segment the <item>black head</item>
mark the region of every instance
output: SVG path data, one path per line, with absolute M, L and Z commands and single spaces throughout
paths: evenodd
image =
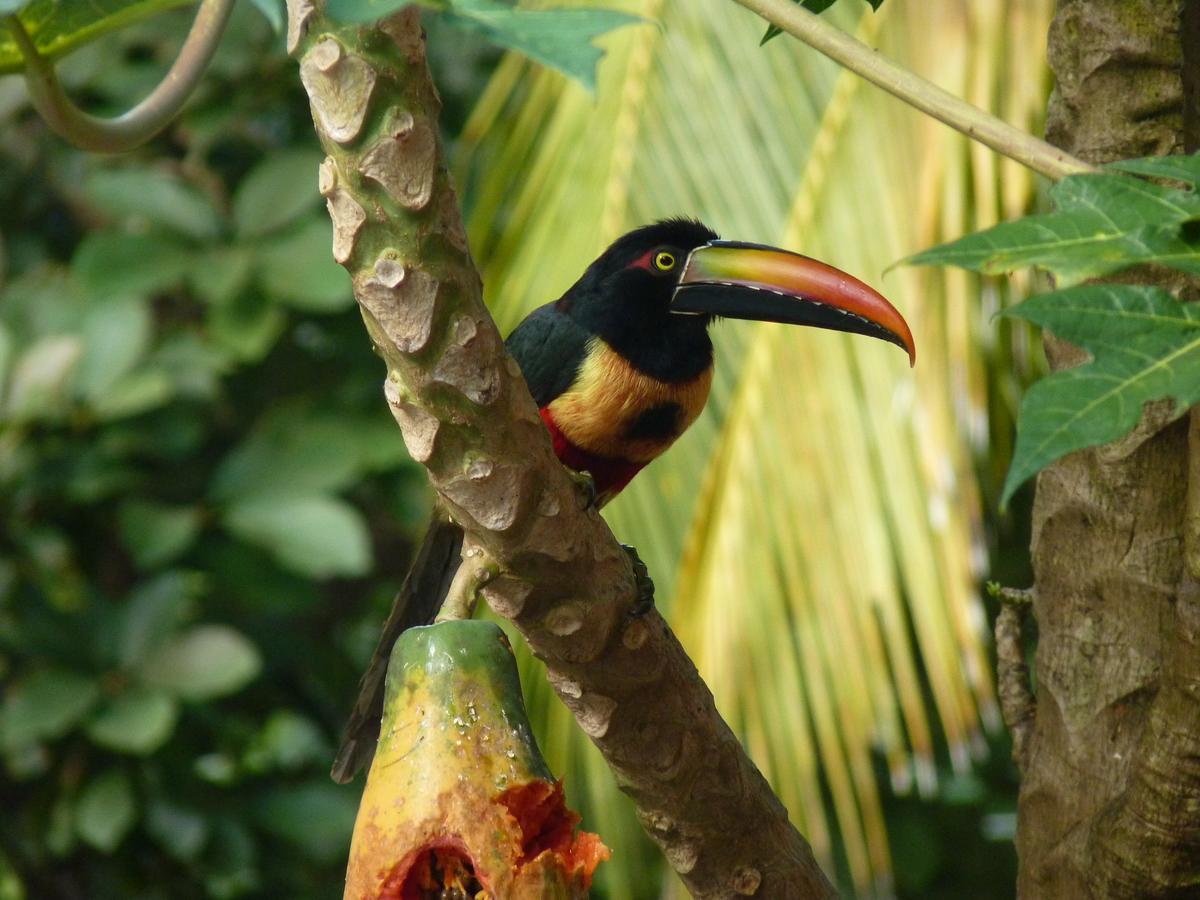
M 716 233 L 698 221 L 677 217 L 641 227 L 618 238 L 588 268 L 582 276 L 556 303 L 556 308 L 605 341 L 640 370 L 665 381 L 682 381 L 695 377 L 712 363 L 712 346 L 705 329 L 711 316 L 672 314 L 671 305 L 691 251 L 716 239 Z

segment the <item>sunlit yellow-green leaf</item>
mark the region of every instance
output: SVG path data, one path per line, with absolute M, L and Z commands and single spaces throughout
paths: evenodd
M 719 364 L 708 409 L 687 434 L 604 512 L 619 537 L 636 545 L 658 584 L 658 600 L 736 730 L 831 873 L 839 854 L 859 896 L 889 894 L 891 862 L 881 808 L 882 790 L 935 792 L 935 746 L 948 746 L 952 765 L 965 770 L 996 714 L 978 581 L 984 561 L 980 493 L 971 457 L 988 437 L 988 401 L 998 386 L 985 365 L 995 343 L 990 314 L 1008 298 L 998 287 L 981 294 L 977 277 L 959 272 L 885 268 L 920 249 L 1027 211 L 1034 191 L 1029 175 L 876 91 L 787 37 L 758 48 L 764 23 L 727 0 L 623 0 L 606 5 L 659 22 L 608 35 L 595 96 L 513 56 L 503 61 L 465 129 L 458 165 L 472 241 L 491 308 L 506 332 L 531 309 L 560 295 L 608 242 L 631 227 L 666 215 L 697 215 L 727 238 L 782 245 L 823 259 L 881 289 L 912 324 L 920 354 L 917 369 L 880 341 L 770 324 L 724 322 L 714 327 Z M 1021 127 L 1037 131 L 1048 79 L 1029 48 L 1044 43 L 1050 0 L 954 0 L 938 4 L 837 4 L 826 17 L 884 53 Z M 584 814 L 615 851 L 599 882 L 611 898 L 681 896 L 596 753 L 540 678 L 523 677 L 542 748 Z M 877 783 L 881 761 L 892 784 Z

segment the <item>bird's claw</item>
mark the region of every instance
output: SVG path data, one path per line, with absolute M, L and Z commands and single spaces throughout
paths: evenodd
M 630 611 L 630 616 L 639 617 L 644 615 L 654 607 L 654 584 L 649 574 L 648 567 L 641 559 L 635 547 L 627 544 L 620 544 L 621 547 L 630 560 L 635 578 L 638 599 Z
M 589 472 L 569 470 L 567 471 L 583 501 L 583 509 L 588 510 L 597 508 L 598 499 L 595 480 Z

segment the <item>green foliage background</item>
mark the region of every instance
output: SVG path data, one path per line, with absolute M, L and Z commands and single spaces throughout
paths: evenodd
M 371 353 L 343 273 L 328 258 L 328 223 L 314 189 L 317 152 L 307 105 L 279 37 L 256 9 L 242 4 L 200 93 L 179 123 L 147 149 L 119 158 L 92 157 L 62 147 L 22 105 L 18 84 L 0 79 L 0 754 L 0 898 L 330 897 L 339 895 L 358 788 L 336 788 L 326 775 L 336 737 L 384 611 L 403 573 L 427 503 L 424 473 L 409 461 L 380 396 L 381 366 Z M 1005 840 L 1015 789 L 1005 747 L 995 746 L 988 766 L 971 775 L 943 773 L 937 801 L 885 797 L 899 894 L 913 897 L 1009 896 L 1014 858 Z M 121 31 L 73 55 L 61 68 L 90 108 L 124 110 L 152 86 L 170 59 L 190 14 L 172 13 Z M 435 29 L 430 44 L 451 144 L 496 60 L 496 52 L 460 33 L 441 41 Z M 657 896 L 657 878 L 650 872 L 638 898 Z

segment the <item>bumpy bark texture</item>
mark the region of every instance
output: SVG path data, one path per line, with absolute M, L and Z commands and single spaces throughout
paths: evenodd
M 481 591 L 494 609 L 512 619 L 546 667 L 556 690 L 609 762 L 621 786 L 635 801 L 642 822 L 696 897 L 824 898 L 833 892 L 779 801 L 717 713 L 710 693 L 665 622 L 655 612 L 637 620 L 626 617 L 635 593 L 629 560 L 554 456 L 540 416 L 485 307 L 437 137 L 438 99 L 425 64 L 424 38 L 416 11 L 410 8 L 376 26 L 338 26 L 309 0 L 289 0 L 288 48 L 298 60 L 326 157 L 318 182 L 333 220 L 333 256 L 349 270 L 369 334 L 389 369 L 384 391 L 412 456 L 427 466 L 433 485 L 466 533 L 465 565 L 499 573 Z
M 1033 522 L 1034 608 L 1039 628 L 1036 719 L 1025 759 L 1019 811 L 1020 896 L 1028 898 L 1179 898 L 1200 896 L 1200 592 L 1185 563 L 1189 454 L 1187 418 L 1170 422 L 1167 407 L 1150 404 L 1136 432 L 1120 442 L 1068 456 L 1039 477 Z M 1181 26 L 1182 3 L 1171 0 L 1060 0 L 1050 37 L 1050 61 L 1057 79 L 1046 135 L 1054 143 L 1094 164 L 1127 157 L 1183 152 L 1185 121 L 1183 64 L 1187 32 Z M 1080 352 L 1049 337 L 1046 351 L 1055 369 L 1078 363 Z

